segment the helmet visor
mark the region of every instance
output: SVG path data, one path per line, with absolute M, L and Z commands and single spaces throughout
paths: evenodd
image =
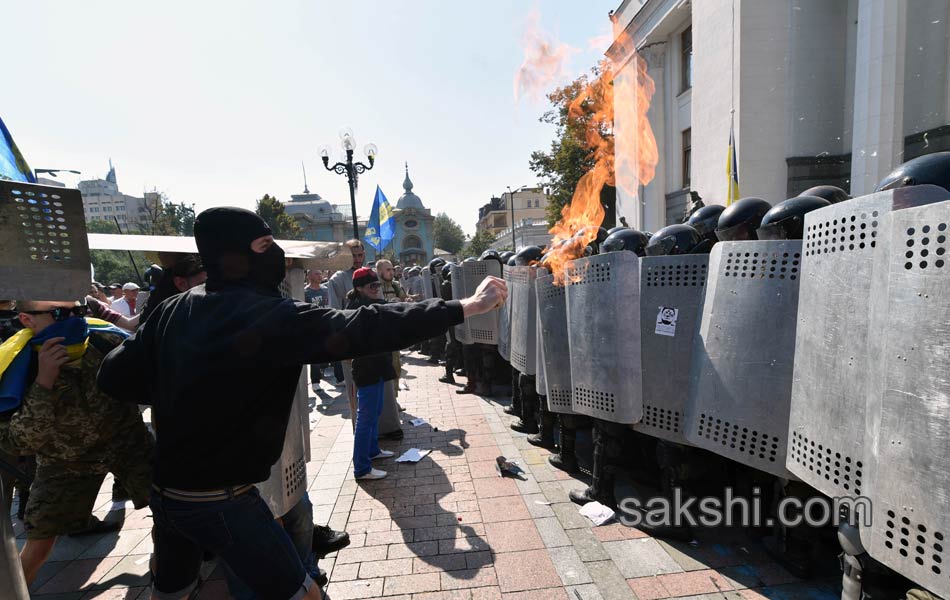
M 675 236 L 668 236 L 658 239 L 654 237 L 646 247 L 645 252 L 647 256 L 666 256 L 672 254 L 676 246 L 677 241 Z
M 757 240 L 755 230 L 746 223 L 741 223 L 724 229 L 716 229 L 715 233 L 720 241 L 740 241 Z

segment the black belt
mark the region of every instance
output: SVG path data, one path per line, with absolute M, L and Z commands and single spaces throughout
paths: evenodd
M 251 484 L 237 486 L 214 490 L 199 491 L 187 490 L 182 490 L 171 488 L 163 488 L 153 485 L 152 489 L 165 498 L 181 501 L 190 502 L 207 502 L 227 500 L 247 492 L 255 487 Z

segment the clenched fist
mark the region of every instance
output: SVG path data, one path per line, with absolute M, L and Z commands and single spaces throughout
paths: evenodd
M 474 295 L 461 301 L 466 318 L 486 313 L 502 306 L 507 298 L 508 293 L 507 286 L 504 280 L 493 276 L 488 276 L 481 282 Z

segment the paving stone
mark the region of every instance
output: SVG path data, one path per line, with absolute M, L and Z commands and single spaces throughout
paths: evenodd
M 336 564 L 344 564 L 357 562 L 376 561 L 385 560 L 387 556 L 387 546 L 368 546 L 359 548 L 345 548 L 339 551 L 336 560 Z
M 460 554 L 453 554 L 429 556 L 424 558 L 413 558 L 413 564 L 412 573 L 423 573 L 464 570 L 468 568 L 467 561 L 467 554 L 458 553 Z
M 413 559 L 408 558 L 400 559 L 361 562 L 359 572 L 359 579 L 368 579 L 401 575 L 408 575 L 413 573 Z
M 565 503 L 557 503 L 550 505 L 565 530 L 580 528 L 584 528 L 589 529 L 591 526 L 591 522 L 579 513 L 579 506 L 570 502 Z
M 65 593 L 73 592 L 87 587 L 98 582 L 108 572 L 120 562 L 121 557 L 105 557 L 101 558 L 75 560 L 61 570 L 36 591 L 38 595 Z
M 125 530 L 113 533 L 106 534 L 82 553 L 78 558 L 99 558 L 109 556 L 125 556 L 135 548 L 142 540 L 150 535 L 150 530 L 144 529 L 136 529 L 132 530 Z
M 552 503 L 542 494 L 531 494 L 523 497 L 523 500 L 532 518 L 537 518 L 552 517 L 556 515 L 551 507 Z
M 520 496 L 519 490 L 513 479 L 505 478 L 487 478 L 473 480 L 476 498 L 481 499 L 512 496 Z
M 568 586 L 568 598 L 572 600 L 604 600 L 603 597 L 595 584 L 587 584 L 583 585 Z
M 580 558 L 577 552 L 571 546 L 565 546 L 547 549 L 562 581 L 565 586 L 592 583 L 592 580 L 587 568 Z
M 603 600 L 638 600 L 625 579 L 612 560 L 603 561 L 587 563 L 586 565 L 591 576 Z
M 523 520 L 500 523 L 489 523 L 485 525 L 487 540 L 493 552 L 497 553 L 539 549 L 545 546 L 533 520 Z
M 359 578 L 359 570 L 362 563 L 350 563 L 346 564 L 336 564 L 333 568 L 330 574 L 330 581 L 345 581 L 354 580 Z M 321 564 L 321 568 L 326 568 L 325 565 Z
M 441 573 L 441 586 L 443 590 L 464 589 L 499 585 L 494 567 L 483 567 L 485 568 L 472 569 L 448 572 Z
M 495 570 L 498 578 L 499 586 L 502 592 L 514 592 L 559 587 L 561 580 L 550 557 L 545 550 L 533 550 L 522 552 L 513 552 L 498 554 L 495 559 Z
M 723 592 L 732 590 L 731 584 L 721 575 L 715 571 L 707 569 L 707 570 L 684 572 L 657 576 L 664 588 L 668 591 L 670 596 L 676 597 L 692 595 Z
M 87 593 L 81 596 L 81 600 L 136 600 L 147 588 L 143 586 L 136 586 L 132 587 L 119 587 L 110 589 L 96 590 Z M 38 596 L 42 599 L 49 598 L 48 596 Z
M 439 591 L 441 586 L 440 573 L 427 573 L 423 574 L 419 574 L 390 577 L 386 578 L 382 594 L 388 596 L 402 594 L 413 594 L 425 592 Z M 329 592 L 330 597 L 334 598 L 333 592 Z
M 633 578 L 671 573 L 682 572 L 682 567 L 672 559 L 653 538 L 636 539 L 603 543 L 604 547 L 625 578 Z
M 359 580 L 335 582 L 331 581 L 328 586 L 327 591 L 327 595 L 334 600 L 353 600 L 380 597 L 383 593 L 384 579 L 376 579 L 372 580 Z
M 583 562 L 591 562 L 611 559 L 609 555 L 598 540 L 594 536 L 593 531 L 588 529 L 572 529 L 566 531 L 572 546 L 577 552 Z

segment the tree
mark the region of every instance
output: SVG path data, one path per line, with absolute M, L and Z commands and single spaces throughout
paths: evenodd
M 553 107 L 538 118 L 541 122 L 555 125 L 556 133 L 549 150 L 532 152 L 528 165 L 542 180 L 549 191 L 547 213 L 549 226 L 553 226 L 560 218 L 562 208 L 571 201 L 576 187 L 582 176 L 592 169 L 596 161 L 594 154 L 586 143 L 588 127 L 597 127 L 591 107 L 595 99 L 589 96 L 581 104 L 580 114 L 570 115 L 569 108 L 572 102 L 588 89 L 592 76 L 595 80 L 600 74 L 600 67 L 594 67 L 590 76 L 583 75 L 572 82 L 551 92 L 547 97 Z M 601 202 L 607 209 L 603 226 L 610 227 L 614 218 L 615 190 L 612 186 L 606 186 L 601 194 Z M 613 136 L 611 132 L 602 129 L 601 135 L 605 137 Z
M 465 243 L 465 235 L 461 227 L 445 213 L 440 213 L 434 218 L 433 229 L 433 234 L 435 246 L 451 254 L 456 254 L 461 251 Z
M 145 195 L 145 211 L 139 219 L 138 225 L 141 232 L 150 235 L 177 236 L 189 236 L 193 235 L 195 216 L 194 204 L 188 205 L 182 202 L 177 204 L 170 202 L 164 192 L 150 192 Z
M 129 258 L 129 252 L 120 250 L 90 250 L 90 257 L 95 273 L 95 280 L 105 284 L 133 282 L 142 284 L 138 276 L 152 263 L 146 257 L 144 252 L 131 252 L 132 258 L 138 268 L 138 275 L 132 265 Z M 98 233 L 115 234 L 119 233 L 114 222 L 109 220 L 95 220 L 86 223 L 87 233 Z M 124 234 L 142 233 L 137 229 L 123 229 Z
M 282 239 L 300 239 L 301 233 L 300 228 L 293 216 L 286 213 L 284 205 L 276 198 L 265 194 L 261 199 L 257 201 L 256 210 L 257 214 L 269 225 L 275 238 Z
M 472 237 L 464 248 L 462 252 L 463 257 L 478 257 L 495 242 L 495 236 L 486 230 L 479 230 L 474 237 Z

